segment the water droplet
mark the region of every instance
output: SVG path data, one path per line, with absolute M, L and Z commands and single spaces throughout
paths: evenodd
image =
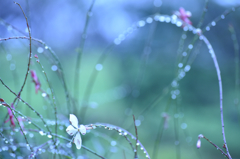
M 216 25 L 216 22 L 214 21 L 212 21 L 211 25 L 214 26 Z
M 183 52 L 182 54 L 183 56 L 187 56 L 187 52 Z
M 7 61 L 8 61 L 12 60 L 12 55 L 11 54 L 7 54 L 6 57 Z
M 178 85 L 177 81 L 175 79 L 171 84 L 172 87 L 177 87 Z
M 170 17 L 166 17 L 165 19 L 166 23 L 168 23 L 172 20 L 171 19 Z
M 125 137 L 127 134 L 127 132 L 124 132 Z
M 52 138 L 52 135 L 48 134 L 50 135 L 47 135 L 48 138 Z
M 15 151 L 17 150 L 17 146 L 13 146 L 15 145 L 11 146 L 11 148 L 14 152 Z
M 90 107 L 94 109 L 98 107 L 98 103 L 94 102 L 90 102 L 89 105 Z
M 159 15 L 155 15 L 154 18 L 155 21 L 158 21 L 159 19 Z
M 119 133 L 119 135 L 122 135 L 122 133 Z
M 152 23 L 153 21 L 152 17 L 148 17 L 146 20 L 147 23 Z
M 180 89 L 179 91 L 178 89 L 174 91 L 174 94 L 179 95 L 180 93 Z
M 160 22 L 164 22 L 165 21 L 165 17 L 164 16 L 160 16 L 159 19 Z
M 178 66 L 180 68 L 184 67 L 183 66 L 183 63 L 179 63 Z
M 118 149 L 117 147 L 111 147 L 110 150 L 112 153 L 116 153 Z
M 193 45 L 191 44 L 187 46 L 189 47 L 187 48 L 192 49 L 193 47 Z
M 224 19 L 225 19 L 225 15 L 221 15 L 221 18 Z
M 173 18 L 171 19 L 175 21 L 177 18 L 178 17 L 174 14 L 171 16 Z
M 118 38 L 122 41 L 125 40 L 125 35 L 124 34 L 120 34 Z
M 44 49 L 42 47 L 38 47 L 37 50 L 38 53 L 43 53 Z
M 45 93 L 46 92 L 42 93 L 42 97 L 46 97 L 48 95 Z
M 15 70 L 16 67 L 15 64 L 11 63 L 10 66 L 10 70 Z
M 118 143 L 115 141 L 111 141 L 111 145 L 114 146 Z
M 118 38 L 117 37 L 114 41 L 115 45 L 119 45 L 121 42 L 122 41 Z
M 30 124 L 31 124 L 31 121 L 27 122 Z
M 182 22 L 181 21 L 177 21 L 176 24 L 176 26 L 181 27 L 182 26 Z
M 171 98 L 174 99 L 176 99 L 177 96 L 174 94 L 172 94 Z
M 138 22 L 138 26 L 141 27 L 145 26 L 145 21 L 142 20 Z
M 183 30 L 186 31 L 188 31 L 189 27 L 188 29 L 188 26 L 184 26 Z
M 63 126 L 59 126 L 59 129 L 62 130 L 63 130 L 64 127 Z
M 39 134 L 43 136 L 44 135 L 46 134 L 42 131 L 39 131 Z
M 186 65 L 184 69 L 185 72 L 188 72 L 191 68 L 191 66 L 190 65 Z
M 206 31 L 210 31 L 210 27 L 208 25 L 206 28 Z
M 97 64 L 95 67 L 95 68 L 97 71 L 101 71 L 103 68 L 102 64 Z
M 49 49 L 49 47 L 47 46 L 45 46 L 45 49 Z
M 187 128 L 187 124 L 186 123 L 182 123 L 181 126 L 182 129 L 186 129 Z
M 34 134 L 30 133 L 29 136 L 31 138 L 35 137 L 34 136 Z
M 153 4 L 154 4 L 155 7 L 160 7 L 162 4 L 162 0 L 154 0 Z
M 51 69 L 53 70 L 51 71 L 57 71 L 58 67 L 56 65 L 52 65 Z
M 139 143 L 137 141 L 136 145 L 139 146 Z
M 141 121 L 139 120 L 135 120 L 135 124 L 136 126 L 140 126 L 141 125 Z

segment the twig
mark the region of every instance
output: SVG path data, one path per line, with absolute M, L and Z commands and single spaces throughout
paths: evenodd
M 206 140 L 215 147 L 217 148 L 217 150 L 221 151 L 221 153 L 229 159 L 232 157 L 230 156 L 229 158 L 228 154 L 227 154 L 219 147 L 207 138 L 203 135 L 201 133 L 199 136 L 199 141 L 200 139 L 200 138 L 204 138 Z
M 43 64 L 41 64 L 39 59 L 37 59 L 37 64 L 38 62 L 41 68 L 42 68 L 42 72 L 44 73 L 46 80 L 48 84 L 48 86 L 51 91 L 52 99 L 54 108 L 55 120 L 55 131 L 56 135 L 58 134 L 57 131 L 58 126 L 57 115 L 57 106 L 56 105 L 54 93 L 52 88 L 51 87 L 51 86 L 46 73 L 42 65 Z M 55 140 L 54 144 L 56 149 L 57 149 L 57 144 L 56 146 L 57 139 L 57 135 L 55 139 Z
M 138 135 L 137 128 L 135 120 L 135 116 L 133 114 L 133 119 L 135 128 L 136 140 L 135 154 L 134 159 L 138 159 L 138 157 L 137 152 L 138 146 L 137 142 L 138 144 Z
M 26 22 L 28 30 L 29 36 L 29 46 L 30 52 L 28 60 L 27 72 L 26 72 L 24 81 L 18 94 L 16 98 L 14 99 L 13 104 L 14 106 L 14 104 L 18 98 L 19 97 L 20 97 L 22 91 L 25 85 L 28 75 L 31 61 L 32 55 L 31 42 L 32 40 L 31 33 L 28 22 L 27 18 L 20 4 L 16 2 L 13 2 L 19 6 L 26 20 Z

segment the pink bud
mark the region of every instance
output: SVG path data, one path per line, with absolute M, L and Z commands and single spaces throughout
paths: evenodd
M 199 149 L 201 146 L 201 142 L 200 137 L 197 142 L 196 147 Z
M 187 24 L 192 25 L 192 23 L 189 19 L 191 16 L 191 12 L 187 11 L 185 11 L 185 9 L 181 7 L 178 12 L 177 10 L 175 13 L 175 15 Z M 184 24 L 183 26 L 185 26 Z
M 31 70 L 31 76 L 33 79 L 34 84 L 35 82 L 35 89 L 36 95 L 38 93 L 38 89 L 39 91 L 41 87 L 41 84 L 38 79 L 36 72 L 33 70 Z
M 38 56 L 36 55 L 33 56 L 37 59 L 38 59 Z

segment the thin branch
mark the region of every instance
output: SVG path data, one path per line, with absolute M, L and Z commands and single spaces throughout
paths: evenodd
M 20 4 L 16 2 L 13 2 L 19 6 L 26 20 L 27 28 L 28 28 L 29 38 L 29 46 L 30 52 L 28 62 L 27 70 L 25 76 L 25 78 L 21 88 L 16 98 L 14 99 L 13 104 L 14 106 L 14 104 L 18 98 L 19 96 L 20 98 L 21 92 L 22 92 L 24 87 L 27 80 L 28 75 L 31 61 L 32 55 L 31 43 L 32 41 L 31 33 L 28 22 L 27 18 Z
M 134 159 L 138 159 L 137 151 L 138 149 L 138 135 L 137 128 L 135 120 L 135 116 L 133 114 L 133 119 L 135 128 L 136 140 L 135 154 Z

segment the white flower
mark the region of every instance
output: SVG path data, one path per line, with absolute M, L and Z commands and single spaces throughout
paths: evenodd
M 78 150 L 79 148 L 80 150 L 82 143 L 82 141 L 80 133 L 83 135 L 87 134 L 86 133 L 86 127 L 83 125 L 78 126 L 78 120 L 76 116 L 72 114 L 70 114 L 70 116 L 69 120 L 71 124 L 71 125 L 68 126 L 66 130 L 66 131 L 69 135 L 74 136 L 73 139 L 73 143 L 75 143 Z
M 201 141 L 202 140 L 198 139 L 196 146 L 198 149 L 201 147 Z

